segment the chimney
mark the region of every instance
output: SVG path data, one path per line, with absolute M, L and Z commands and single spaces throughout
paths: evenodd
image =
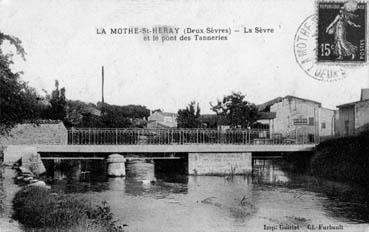
M 362 101 L 369 100 L 369 88 L 364 88 L 366 89 L 361 89 L 361 96 L 360 101 Z

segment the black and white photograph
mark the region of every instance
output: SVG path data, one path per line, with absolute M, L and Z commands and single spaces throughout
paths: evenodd
M 368 0 L 363 0 L 53 0 L 0 0 L 0 232 L 295 232 L 369 232 L 369 121 Z

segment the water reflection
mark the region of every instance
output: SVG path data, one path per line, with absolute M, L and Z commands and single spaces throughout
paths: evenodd
M 126 163 L 127 176 L 123 178 L 108 178 L 105 174 L 88 170 L 90 166 L 83 163 L 74 166 L 81 169 L 79 176 L 67 174 L 60 171 L 53 174 L 52 186 L 54 190 L 66 191 L 88 196 L 92 200 L 98 202 L 105 200 L 109 203 L 116 218 L 121 222 L 129 225 L 129 231 L 243 231 L 247 230 L 256 231 L 264 231 L 263 225 L 294 225 L 306 229 L 308 224 L 343 224 L 344 231 L 359 230 L 368 226 L 369 218 L 362 215 L 369 215 L 367 202 L 356 202 L 335 198 L 320 189 L 313 189 L 308 176 L 297 175 L 284 169 L 284 161 L 278 160 L 254 160 L 252 175 L 220 177 L 214 176 L 187 176 L 180 173 L 160 173 L 153 162 L 131 161 Z M 355 189 L 351 188 L 348 194 L 362 194 Z M 77 169 L 68 169 L 75 173 L 79 173 Z M 327 186 L 326 181 L 317 186 Z M 339 190 L 338 186 L 330 189 Z
M 255 178 L 254 179 L 261 182 L 276 183 L 284 183 L 289 181 L 289 179 L 284 171 L 282 171 L 280 165 L 279 167 L 280 160 L 272 160 L 260 159 L 256 159 L 254 160 L 253 161 L 253 174 Z

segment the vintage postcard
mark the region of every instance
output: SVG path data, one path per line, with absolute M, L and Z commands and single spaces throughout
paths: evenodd
M 118 232 L 293 232 L 369 232 L 369 67 L 368 0 L 177 0 L 52 0 L 0 0 L 0 231 L 94 231 Z

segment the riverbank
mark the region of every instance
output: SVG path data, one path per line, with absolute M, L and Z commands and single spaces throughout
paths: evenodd
M 75 196 L 71 194 L 55 193 L 43 187 L 31 186 L 22 188 L 19 192 L 17 192 L 12 202 L 14 211 L 13 218 L 25 226 L 33 231 L 89 231 L 93 232 L 97 231 L 108 232 L 123 232 L 123 226 L 117 226 L 113 219 L 113 215 L 110 211 L 110 208 L 105 201 L 99 205 L 93 205 L 85 198 Z
M 110 210 L 109 205 L 105 202 L 102 203 L 92 202 L 87 198 L 70 194 L 66 194 L 60 191 L 57 192 L 50 190 L 50 186 L 38 184 L 45 181 L 35 179 L 36 176 L 32 173 L 32 179 L 26 180 L 28 172 L 23 172 L 16 168 L 0 164 L 0 227 L 0 231 L 69 231 L 87 231 L 120 232 L 124 231 L 123 226 L 117 225 Z M 36 180 L 32 183 L 32 180 Z
M 16 170 L 9 168 L 11 167 L 6 167 L 0 163 L 0 231 L 5 232 L 9 231 L 14 232 L 18 232 L 25 231 L 22 229 L 22 225 L 15 220 L 11 218 L 12 213 L 13 215 L 12 203 L 11 203 L 14 196 L 20 189 L 20 187 L 14 183 L 14 179 L 17 175 Z
M 331 139 L 321 143 L 317 146 L 316 151 L 311 160 L 311 172 L 314 176 L 326 178 L 331 180 L 338 181 L 366 186 L 369 185 L 369 131 L 356 136 Z

